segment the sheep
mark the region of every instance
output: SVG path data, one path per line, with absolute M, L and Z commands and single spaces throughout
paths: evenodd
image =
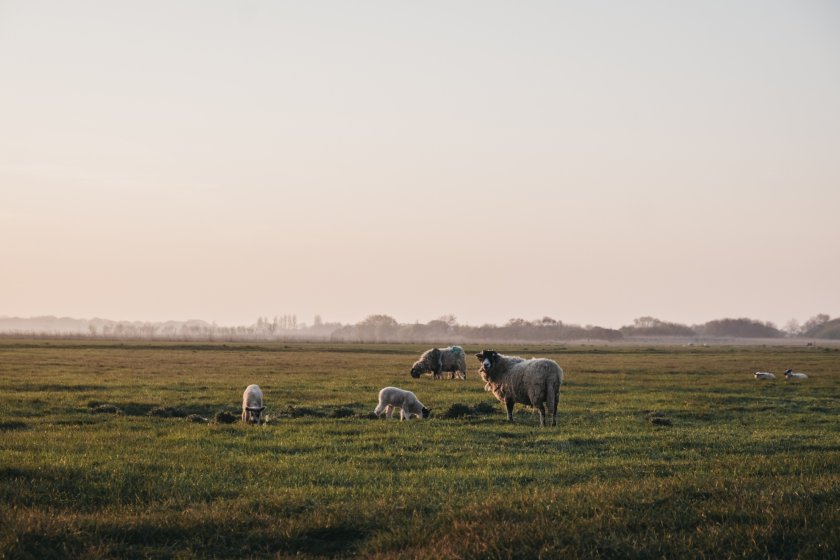
M 541 427 L 546 425 L 546 406 L 551 418 L 551 426 L 556 426 L 557 407 L 559 403 L 559 394 L 564 374 L 562 369 L 555 361 L 548 359 L 527 359 L 502 355 L 492 350 L 485 350 L 475 355 L 482 364 L 479 373 L 485 382 L 485 390 L 492 392 L 497 399 L 505 404 L 509 421 L 513 421 L 512 411 L 515 403 L 530 405 L 536 408 L 539 412 Z
M 789 369 L 785 371 L 785 376 L 786 380 L 794 379 L 801 380 L 807 379 L 808 375 L 804 373 L 796 373 Z
M 459 346 L 451 346 L 446 348 L 433 348 L 423 353 L 420 358 L 412 366 L 410 373 L 413 378 L 419 378 L 423 373 L 432 372 L 434 379 L 440 379 L 443 372 L 449 372 L 452 378 L 466 379 L 467 368 L 466 367 L 466 357 L 463 349 Z
M 263 403 L 263 394 L 259 386 L 255 384 L 251 384 L 245 390 L 243 394 L 242 409 L 242 422 L 260 425 L 261 421 L 261 414 L 266 408 Z
M 775 375 L 773 373 L 769 372 L 758 371 L 754 373 L 754 375 L 755 379 L 760 380 L 768 380 L 775 379 Z
M 379 418 L 384 411 L 387 419 L 391 419 L 394 407 L 398 407 L 401 409 L 400 420 L 409 419 L 414 416 L 424 419 L 429 417 L 431 410 L 423 405 L 417 398 L 413 392 L 390 386 L 380 390 L 378 397 L 378 404 L 373 413 Z

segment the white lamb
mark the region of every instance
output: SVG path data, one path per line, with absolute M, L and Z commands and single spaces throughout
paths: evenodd
M 807 379 L 808 375 L 804 373 L 796 373 L 794 372 L 790 369 L 789 369 L 785 371 L 785 378 L 788 379 L 795 379 L 800 380 Z
M 414 416 L 424 419 L 429 417 L 431 410 L 423 405 L 417 398 L 413 392 L 394 387 L 386 387 L 381 389 L 378 396 L 379 400 L 378 404 L 374 411 L 377 417 L 381 417 L 383 410 L 389 420 L 392 416 L 393 410 L 396 406 L 401 409 L 400 420 L 409 419 Z
M 251 384 L 245 390 L 243 394 L 242 411 L 242 422 L 260 425 L 261 421 L 261 415 L 265 408 L 263 401 L 263 394 L 259 386 L 255 384 Z
M 755 379 L 762 380 L 766 380 L 775 379 L 775 375 L 770 372 L 766 372 L 758 371 L 754 373 Z

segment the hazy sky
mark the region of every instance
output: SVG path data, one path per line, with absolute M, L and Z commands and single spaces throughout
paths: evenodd
M 450 312 L 469 324 L 551 316 L 566 322 L 618 327 L 644 314 L 687 324 L 743 316 L 782 323 L 822 313 L 840 316 L 840 5 L 835 1 L 450 1 L 74 1 L 0 0 L 0 315 L 31 316 L 44 314 L 146 320 L 199 318 L 224 324 L 250 324 L 260 315 L 294 314 L 307 323 L 317 312 L 326 320 L 356 322 L 373 313 L 390 314 L 401 322 L 428 321 Z

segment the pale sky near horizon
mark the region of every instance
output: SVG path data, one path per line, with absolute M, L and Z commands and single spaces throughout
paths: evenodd
M 0 1 L 0 316 L 51 315 L 135 320 L 200 319 L 226 324 L 250 324 L 259 316 L 294 314 L 307 323 L 318 313 L 326 320 L 354 323 L 373 313 L 389 314 L 401 322 L 428 321 L 450 312 L 469 325 L 549 316 L 571 323 L 618 327 L 644 315 L 690 324 L 726 317 L 749 317 L 778 324 L 840 310 L 840 3 L 827 1 L 591 2 L 204 1 Z

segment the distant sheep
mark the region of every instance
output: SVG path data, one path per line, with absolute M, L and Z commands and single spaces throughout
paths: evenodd
M 545 426 L 546 406 L 551 418 L 552 426 L 556 426 L 556 416 L 560 389 L 563 379 L 563 371 L 557 363 L 549 359 L 526 359 L 502 355 L 492 350 L 485 350 L 475 355 L 482 364 L 479 372 L 485 383 L 485 390 L 491 391 L 497 399 L 505 404 L 509 421 L 513 421 L 512 411 L 515 403 L 530 405 L 536 408 L 539 412 L 541 426 Z
M 259 386 L 255 384 L 251 384 L 245 390 L 243 394 L 242 409 L 242 422 L 260 425 L 261 421 L 261 414 L 266 408 L 263 403 L 263 394 Z
M 792 379 L 803 380 L 808 378 L 808 375 L 804 373 L 796 373 L 789 369 L 785 371 L 785 378 L 788 380 Z
M 773 373 L 769 372 L 758 371 L 754 373 L 754 375 L 755 379 L 760 380 L 768 380 L 775 379 L 775 375 Z
M 452 346 L 445 348 L 435 348 L 428 350 L 422 354 L 419 360 L 414 363 L 410 373 L 413 378 L 419 378 L 422 374 L 430 372 L 433 374 L 433 378 L 440 379 L 443 372 L 448 372 L 455 378 L 466 379 L 466 356 L 464 350 L 458 346 Z
M 424 419 L 429 417 L 431 410 L 423 405 L 417 398 L 413 392 L 394 387 L 386 387 L 380 390 L 378 397 L 378 404 L 373 413 L 379 418 L 384 411 L 388 419 L 392 418 L 393 409 L 398 406 L 401 409 L 400 420 L 409 419 L 414 416 Z

